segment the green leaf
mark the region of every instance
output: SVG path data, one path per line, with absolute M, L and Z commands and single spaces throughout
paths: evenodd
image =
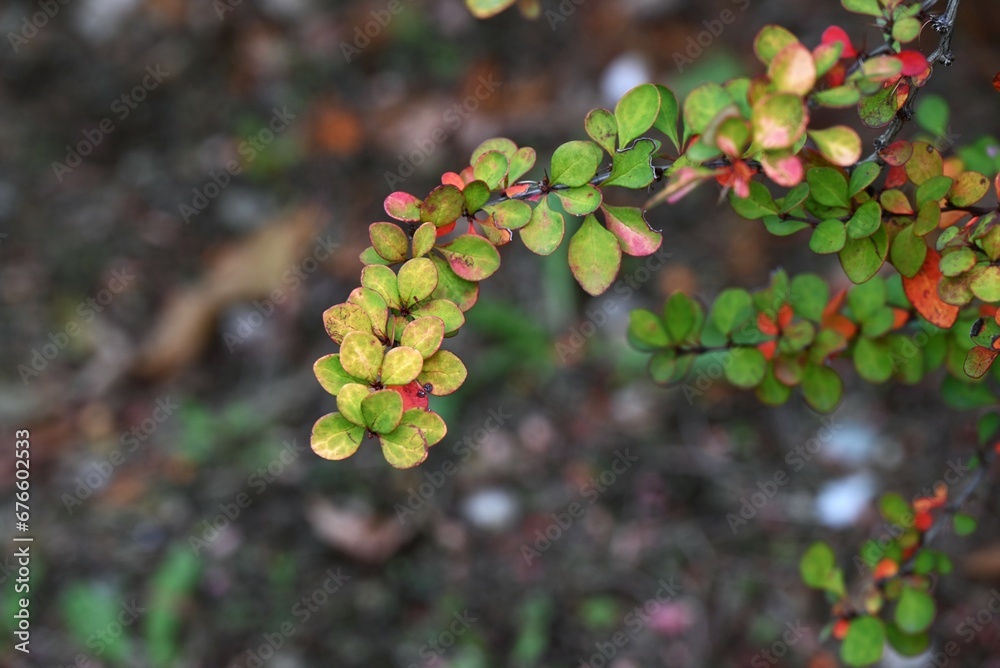
M 349 303 L 338 304 L 326 310 L 323 315 L 324 326 L 329 335 L 339 346 L 342 342 L 345 335 L 353 331 L 372 332 L 372 321 L 369 315 L 360 305 Z
M 961 380 L 951 375 L 946 375 L 942 381 L 941 388 L 941 394 L 947 406 L 960 410 L 969 410 L 986 406 L 996 405 L 996 398 L 987 383 L 972 383 L 965 380 Z
M 777 25 L 766 25 L 757 34 L 754 41 L 754 51 L 764 65 L 769 65 L 775 56 L 786 47 L 799 41 L 792 33 L 785 28 Z
M 667 347 L 672 344 L 661 319 L 653 313 L 645 309 L 637 309 L 630 312 L 629 319 L 628 338 L 633 345 L 640 350 L 649 351 Z
M 465 317 L 463 311 L 453 302 L 447 299 L 432 299 L 421 304 L 418 308 L 411 310 L 411 315 L 416 318 L 435 317 L 443 321 L 446 336 L 452 336 L 465 324 Z
M 466 0 L 466 4 L 471 13 L 477 18 L 482 19 L 489 18 L 497 14 L 514 5 L 517 0 Z
M 602 202 L 602 193 L 597 187 L 588 184 L 580 187 L 554 191 L 549 195 L 555 197 L 568 214 L 582 216 L 595 212 Z
M 930 639 L 928 633 L 910 634 L 902 632 L 895 624 L 889 623 L 886 627 L 887 640 L 896 652 L 906 657 L 916 657 L 926 652 L 930 645 Z
M 769 64 L 767 74 L 771 81 L 772 89 L 777 92 L 790 93 L 800 96 L 804 96 L 811 91 L 816 82 L 817 75 L 815 62 L 811 52 L 805 46 L 797 41 L 786 46 L 775 55 Z
M 809 184 L 811 197 L 821 204 L 831 207 L 849 207 L 848 185 L 846 179 L 839 170 L 827 167 L 816 167 L 809 169 L 806 173 L 806 180 Z
M 601 294 L 609 288 L 617 275 L 621 261 L 621 250 L 617 238 L 600 224 L 593 215 L 587 215 L 580 228 L 569 241 L 569 265 L 572 273 L 580 285 L 587 293 L 595 296 Z
M 652 127 L 659 115 L 661 103 L 659 90 L 652 84 L 645 83 L 633 88 L 624 95 L 616 105 L 614 113 L 618 129 L 619 148 L 626 148 L 635 139 L 641 136 Z
M 337 407 L 339 412 L 350 422 L 358 426 L 365 427 L 364 420 L 361 409 L 361 403 L 372 391 L 368 386 L 356 383 L 352 383 L 344 386 L 337 396 Z
M 894 39 L 902 43 L 910 42 L 918 37 L 922 24 L 918 19 L 911 17 L 903 17 L 895 22 L 892 27 L 892 35 Z
M 883 16 L 883 10 L 878 0 L 842 0 L 842 4 L 844 8 L 851 12 L 863 14 L 871 16 Z
M 808 117 L 808 113 L 802 99 L 797 95 L 786 93 L 778 93 L 763 96 L 755 101 L 753 107 L 753 123 L 754 145 L 760 150 L 778 150 L 791 148 L 805 134 Z
M 379 255 L 373 246 L 368 246 L 359 256 L 359 258 L 364 265 L 368 265 L 379 264 L 388 266 L 394 263 L 394 262 Z
M 350 332 L 344 339 L 340 352 L 339 361 L 345 371 L 354 378 L 362 380 L 370 384 L 377 382 L 384 354 L 383 344 L 372 334 L 363 332 Z
M 534 208 L 529 224 L 520 231 L 521 240 L 529 250 L 539 255 L 549 255 L 561 244 L 565 231 L 564 217 L 561 212 L 552 211 L 549 207 L 547 199 L 542 199 Z
M 337 354 L 331 354 L 321 358 L 314 363 L 314 373 L 321 386 L 330 394 L 337 395 L 345 385 L 356 382 L 356 379 L 344 370 Z
M 724 368 L 727 380 L 733 385 L 744 389 L 751 389 L 759 385 L 764 378 L 767 366 L 767 361 L 762 353 L 756 348 L 738 348 L 730 352 L 730 364 Z
M 897 493 L 892 492 L 881 495 L 878 503 L 880 514 L 889 522 L 903 526 L 907 526 L 913 521 L 913 513 L 911 507 L 902 496 Z
M 678 136 L 677 123 L 679 115 L 679 107 L 676 97 L 672 91 L 663 85 L 655 84 L 656 88 L 660 95 L 660 106 L 658 114 L 653 126 L 668 137 L 672 142 L 675 148 L 679 148 L 679 140 Z
M 647 187 L 654 181 L 655 175 L 652 165 L 652 154 L 658 147 L 657 143 L 652 140 L 644 138 L 636 141 L 631 148 L 614 153 L 611 172 L 608 178 L 603 185 L 608 186 L 617 186 L 636 189 Z
M 513 183 L 522 177 L 535 166 L 536 158 L 536 150 L 530 147 L 521 147 L 509 158 L 510 162 L 507 177 L 509 183 Z
M 879 278 L 875 278 L 863 284 L 856 286 L 849 291 L 847 298 L 847 303 L 850 307 L 855 319 L 860 322 L 865 320 L 886 304 L 887 296 L 887 289 L 884 281 Z
M 854 169 L 851 174 L 849 184 L 849 196 L 853 197 L 869 186 L 881 173 L 881 168 L 876 162 L 863 162 Z
M 701 305 L 685 293 L 677 291 L 670 295 L 664 305 L 663 320 L 667 334 L 672 343 L 681 343 L 688 340 L 696 340 L 699 334 L 703 316 Z
M 938 228 L 940 221 L 941 213 L 940 206 L 935 202 L 926 202 L 920 208 L 916 219 L 913 226 L 915 235 L 921 237 L 925 236 Z
M 509 162 L 513 159 L 518 149 L 516 143 L 508 138 L 500 137 L 495 137 L 484 141 L 478 145 L 471 155 L 470 164 L 475 164 L 486 153 L 491 151 L 501 153 Z
M 831 219 L 822 222 L 814 229 L 809 242 L 809 248 L 815 253 L 820 255 L 838 253 L 844 248 L 847 238 L 847 231 L 844 223 L 835 219 Z
M 385 354 L 381 372 L 381 382 L 385 385 L 405 385 L 413 381 L 421 371 L 424 359 L 420 351 L 414 348 L 406 346 L 400 346 L 390 350 Z M 422 318 L 426 320 L 430 318 Z
M 430 357 L 441 347 L 445 332 L 445 326 L 443 320 L 437 317 L 426 316 L 419 317 L 407 324 L 402 333 L 400 340 L 400 345 L 418 350 L 423 359 Z
M 710 124 L 722 110 L 734 103 L 730 95 L 719 83 L 707 82 L 697 87 L 689 94 L 684 103 L 683 113 L 684 119 L 684 140 L 695 134 L 703 134 Z
M 764 380 L 756 387 L 755 392 L 758 399 L 764 404 L 770 406 L 780 406 L 786 403 L 790 397 L 791 393 L 791 388 L 777 379 L 774 373 L 773 364 L 769 364 L 767 368 Z
M 618 132 L 617 122 L 614 115 L 608 109 L 592 109 L 586 116 L 584 123 L 588 136 L 608 153 L 614 156 Z
M 915 276 L 924 262 L 927 252 L 927 245 L 923 238 L 914 235 L 914 226 L 910 225 L 900 230 L 893 240 L 890 252 L 890 258 L 893 264 L 900 273 L 908 278 Z
M 817 541 L 810 546 L 800 560 L 800 572 L 803 582 L 809 587 L 821 589 L 825 588 L 831 572 L 835 566 L 835 557 L 833 551 L 825 542 Z
M 419 257 L 427 255 L 433 247 L 436 242 L 436 226 L 432 223 L 424 223 L 418 227 L 413 236 L 412 240 L 414 257 Z
M 821 321 L 823 312 L 830 298 L 829 286 L 823 279 L 813 274 L 800 274 L 791 280 L 789 301 L 795 313 L 803 318 L 817 322 Z
M 808 131 L 808 135 L 815 143 L 821 154 L 835 165 L 842 167 L 848 167 L 853 165 L 860 159 L 862 150 L 861 140 L 857 133 L 850 127 L 841 125 L 825 129 Z
M 428 455 L 427 441 L 422 431 L 412 424 L 400 424 L 396 429 L 389 433 L 380 434 L 379 438 L 384 458 L 394 468 L 402 469 L 411 468 L 425 461 Z
M 462 312 L 467 311 L 478 301 L 479 283 L 458 277 L 453 270 L 447 260 L 442 257 L 435 255 L 430 258 L 434 263 L 437 270 L 438 278 L 437 286 L 431 296 L 435 300 L 447 300 L 453 302 Z
M 809 364 L 803 376 L 801 385 L 806 402 L 816 410 L 823 413 L 831 412 L 839 402 L 843 392 L 843 384 L 838 374 L 828 367 Z
M 462 191 L 465 199 L 465 211 L 471 214 L 475 214 L 478 211 L 488 202 L 491 193 L 489 186 L 483 181 L 479 180 L 475 180 L 466 184 Z
M 526 203 L 519 200 L 505 200 L 494 204 L 485 206 L 484 210 L 491 214 L 497 227 L 510 230 L 522 228 L 529 223 L 532 215 L 532 208 Z
M 396 429 L 402 419 L 403 398 L 398 392 L 391 390 L 381 390 L 368 394 L 361 402 L 361 413 L 366 427 L 371 431 L 377 434 L 389 433 Z
M 915 119 L 919 126 L 936 137 L 948 137 L 949 108 L 945 99 L 938 95 L 929 94 L 921 95 L 916 104 L 915 111 Z
M 420 206 L 421 221 L 434 223 L 436 227 L 441 228 L 455 221 L 462 215 L 465 205 L 465 197 L 460 189 L 450 184 L 436 187 L 427 197 Z
M 863 616 L 851 620 L 849 629 L 842 645 L 840 653 L 843 661 L 851 666 L 867 666 L 877 662 L 882 658 L 886 636 L 882 621 L 874 617 L 868 616 Z M 844 0 L 845 4 L 850 0 Z
M 353 455 L 358 449 L 365 435 L 365 429 L 352 423 L 339 413 L 332 413 L 322 417 L 315 423 L 311 435 L 311 448 L 319 456 L 329 460 L 343 460 Z
M 710 318 L 720 332 L 728 336 L 736 326 L 746 321 L 753 313 L 752 299 L 747 291 L 739 288 L 729 288 L 720 293 L 714 302 Z
M 976 274 L 969 285 L 973 294 L 984 302 L 993 303 L 1000 301 L 1000 267 L 993 265 L 981 268 L 977 268 Z
M 884 225 L 880 227 L 874 234 L 867 238 L 847 241 L 844 248 L 839 254 L 841 265 L 849 279 L 855 283 L 863 283 L 876 274 L 883 264 L 888 252 L 888 238 Z
M 957 277 L 971 269 L 976 264 L 977 258 L 975 253 L 970 249 L 966 247 L 956 249 L 942 256 L 939 266 L 943 275 L 947 277 Z
M 664 350 L 656 353 L 650 358 L 648 368 L 651 377 L 655 382 L 663 384 L 670 384 L 678 382 L 684 378 L 690 370 L 697 355 L 689 354 L 678 356 L 675 350 Z
M 396 309 L 400 308 L 400 298 L 396 274 L 388 267 L 381 265 L 369 265 L 362 270 L 361 279 L 362 286 L 373 290 L 381 296 L 389 307 Z
M 550 178 L 552 183 L 575 187 L 582 186 L 588 183 L 595 175 L 601 161 L 602 155 L 601 150 L 598 145 L 588 141 L 572 141 L 561 145 L 555 151 L 552 157 Z
M 409 249 L 409 242 L 405 233 L 397 224 L 385 222 L 379 222 L 369 225 L 369 232 L 372 244 L 378 255 L 391 262 L 400 262 L 406 260 Z
M 497 151 L 487 151 L 480 156 L 473 164 L 473 173 L 476 179 L 483 181 L 493 190 L 499 187 L 504 178 L 507 174 L 509 167 L 509 162 L 507 157 L 503 154 Z
M 616 237 L 623 253 L 633 256 L 647 256 L 656 251 L 662 245 L 662 235 L 651 228 L 645 218 L 642 210 L 634 207 L 620 207 L 602 206 L 607 229 Z
M 812 95 L 812 99 L 822 106 L 833 108 L 844 108 L 854 106 L 860 100 L 861 94 L 857 87 L 852 84 L 847 84 L 823 90 L 817 91 Z
M 399 294 L 399 299 L 404 306 L 410 307 L 427 299 L 434 291 L 438 282 L 438 276 L 436 267 L 430 259 L 422 257 L 409 260 L 401 266 L 397 279 Z
M 893 362 L 890 352 L 883 342 L 868 338 L 860 337 L 855 346 L 853 356 L 855 368 L 860 376 L 869 382 L 876 384 L 882 383 L 890 379 L 893 373 Z
M 952 187 L 949 196 L 951 203 L 957 207 L 967 207 L 972 206 L 986 194 L 990 187 L 990 181 L 984 175 L 977 172 L 967 171 L 959 175 Z
M 452 352 L 445 350 L 438 350 L 434 355 L 424 360 L 422 370 L 416 379 L 422 384 L 432 383 L 432 389 L 430 393 L 436 396 L 442 396 L 453 393 L 463 384 L 467 376 L 467 369 L 460 359 Z
M 863 96 L 858 103 L 858 114 L 863 124 L 871 128 L 882 128 L 890 123 L 902 105 L 905 98 L 896 85 L 880 89 L 872 95 Z
M 958 513 L 953 518 L 953 527 L 957 536 L 966 536 L 971 534 L 977 529 L 977 520 L 968 514 Z
M 425 440 L 428 447 L 432 446 L 440 442 L 447 433 L 447 426 L 443 419 L 435 412 L 416 408 L 404 412 L 401 423 L 401 425 L 410 425 L 420 430 Z
M 735 212 L 742 217 L 751 220 L 762 218 L 768 215 L 773 215 L 778 212 L 778 208 L 767 188 L 762 184 L 756 181 L 751 181 L 749 185 L 749 195 L 744 199 L 735 194 L 735 190 L 730 190 L 729 197 L 730 204 Z
M 933 597 L 923 591 L 908 586 L 904 586 L 895 610 L 894 617 L 896 624 L 902 632 L 913 634 L 920 633 L 928 629 L 934 618 L 936 606 Z
M 917 188 L 915 196 L 915 205 L 918 210 L 925 206 L 929 202 L 936 202 L 944 198 L 949 192 L 954 182 L 952 178 L 942 175 L 930 178 L 925 181 Z
M 500 267 L 500 257 L 496 248 L 480 235 L 466 234 L 458 237 L 448 244 L 438 248 L 456 275 L 470 281 L 481 281 L 492 275 Z

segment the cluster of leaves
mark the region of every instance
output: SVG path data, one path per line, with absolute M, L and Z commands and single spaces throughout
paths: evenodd
M 918 656 L 930 647 L 929 631 L 938 610 L 933 594 L 938 576 L 950 574 L 954 566 L 948 556 L 928 546 L 945 525 L 950 525 L 955 536 L 967 536 L 977 529 L 976 519 L 960 511 L 966 495 L 978 482 L 973 480 L 959 496 L 949 504 L 947 484 L 938 483 L 930 495 L 916 497 L 909 503 L 895 492 L 883 495 L 878 503 L 883 520 L 880 537 L 866 541 L 853 561 L 859 572 L 867 576 L 851 596 L 846 589 L 843 569 L 837 567 L 834 551 L 826 542 L 818 541 L 809 548 L 800 561 L 800 572 L 805 585 L 824 592 L 832 606 L 833 620 L 821 631 L 821 637 L 833 637 L 842 642 L 840 652 L 843 662 L 852 666 L 870 665 L 881 660 L 886 642 L 902 656 Z M 979 439 L 981 447 L 994 440 L 1000 421 L 1000 414 L 990 413 L 979 421 Z M 966 467 L 981 477 L 986 465 L 994 458 L 999 443 L 972 458 Z

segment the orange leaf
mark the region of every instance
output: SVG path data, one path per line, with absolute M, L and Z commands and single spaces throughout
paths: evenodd
M 905 310 L 897 308 L 893 308 L 894 319 L 893 323 L 892 330 L 896 330 L 901 328 L 908 322 L 910 317 L 909 313 Z
M 896 188 L 906 184 L 908 181 L 908 177 L 904 166 L 894 166 L 889 168 L 887 171 L 885 186 L 886 189 Z
M 933 525 L 933 517 L 927 512 L 920 512 L 916 514 L 914 527 L 915 526 L 919 531 L 924 532 L 928 531 Z
M 762 343 L 757 346 L 767 361 L 773 359 L 776 349 L 777 345 L 777 341 L 773 340 Z
M 832 633 L 833 637 L 838 640 L 843 640 L 846 636 L 850 627 L 850 622 L 845 619 L 839 619 L 834 626 Z
M 793 310 L 790 305 L 784 304 L 779 310 L 777 318 L 779 327 L 783 330 L 789 325 L 793 318 L 794 314 Z
M 924 263 L 918 271 L 912 278 L 902 277 L 904 292 L 919 314 L 932 324 L 943 329 L 949 329 L 955 322 L 959 313 L 960 307 L 945 303 L 939 296 L 937 289 L 938 284 L 943 277 L 939 267 L 940 257 L 939 253 L 933 248 L 928 248 Z
M 769 316 L 765 313 L 762 312 L 758 314 L 757 321 L 758 327 L 763 334 L 770 336 L 775 336 L 779 334 L 779 329 L 774 319 Z
M 874 571 L 873 576 L 874 580 L 881 580 L 893 577 L 899 572 L 899 566 L 897 562 L 889 558 L 885 558 L 878 563 Z

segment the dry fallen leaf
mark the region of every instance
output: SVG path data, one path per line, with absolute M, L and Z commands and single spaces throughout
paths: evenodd
M 309 502 L 306 511 L 307 518 L 318 538 L 331 547 L 361 561 L 372 563 L 384 563 L 413 537 L 413 529 L 401 524 L 391 517 L 379 517 L 356 510 L 339 508 L 327 501 L 317 498 Z
M 133 369 L 139 375 L 145 377 L 160 377 L 179 372 L 197 359 L 210 337 L 219 311 L 232 303 L 266 298 L 273 290 L 280 288 L 284 274 L 301 261 L 316 238 L 322 217 L 320 209 L 304 207 L 227 246 L 215 255 L 201 280 L 171 295 L 152 329 L 146 336 Z

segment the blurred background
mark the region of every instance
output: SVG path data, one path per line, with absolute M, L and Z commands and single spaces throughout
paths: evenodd
M 385 219 L 381 201 L 395 189 L 422 196 L 487 137 L 505 136 L 538 149 L 540 166 L 558 143 L 583 137 L 582 117 L 645 80 L 664 82 L 682 94 L 701 82 L 760 71 L 750 45 L 760 26 L 779 21 L 812 46 L 831 22 L 874 45 L 879 35 L 831 1 L 544 0 L 536 22 L 511 11 L 487 22 L 474 21 L 459 0 L 7 0 L 0 9 L 0 369 L 0 491 L 13 507 L 15 429 L 31 431 L 31 660 L 4 640 L 2 666 L 453 667 L 834 666 L 835 654 L 818 639 L 830 610 L 798 580 L 798 559 L 811 540 L 831 540 L 847 570 L 859 545 L 883 530 L 872 500 L 883 490 L 914 496 L 945 476 L 951 462 L 971 454 L 975 421 L 940 404 L 935 378 L 917 387 L 870 387 L 845 366 L 846 400 L 830 418 L 811 413 L 800 399 L 774 410 L 702 373 L 682 388 L 657 388 L 623 338 L 630 308 L 657 308 L 677 288 L 711 298 L 725 286 L 759 287 L 776 265 L 844 280 L 836 261 L 811 255 L 802 237 L 777 239 L 720 205 L 714 184 L 648 216 L 666 239 L 658 258 L 633 258 L 608 296 L 592 300 L 578 289 L 559 254 L 543 260 L 511 245 L 452 347 L 469 365 L 470 378 L 457 394 L 431 401 L 451 430 L 419 469 L 391 470 L 374 446 L 339 464 L 320 459 L 307 448 L 312 422 L 335 407 L 312 376 L 313 361 L 334 350 L 320 316 L 357 286 L 369 223 Z M 946 665 L 1000 666 L 1000 623 L 965 637 L 961 620 L 985 606 L 1000 578 L 996 495 L 989 484 L 971 503 L 982 527 L 972 538 L 944 540 L 959 568 L 941 585 L 937 643 L 956 640 L 962 651 Z M 952 104 L 952 132 L 960 143 L 1000 133 L 1000 98 L 989 83 L 1000 68 L 1000 6 L 987 0 L 962 2 L 953 66 L 928 85 Z M 12 639 L 16 568 L 11 541 L 0 558 L 4 637 Z M 15 535 L 11 511 L 0 514 L 4 537 Z M 848 112 L 823 112 L 829 122 L 852 122 Z

